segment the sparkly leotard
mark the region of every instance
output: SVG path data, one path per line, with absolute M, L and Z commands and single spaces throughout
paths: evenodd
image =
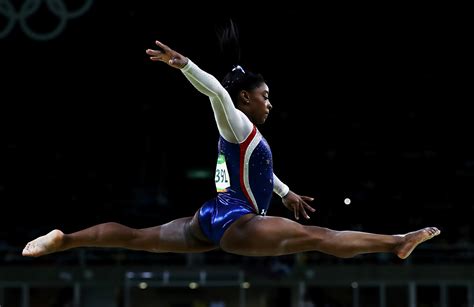
M 215 198 L 205 202 L 199 211 L 199 223 L 202 230 L 208 239 L 218 245 L 224 233 L 232 223 L 242 216 L 250 213 L 265 215 L 268 210 L 273 191 L 282 197 L 287 194 L 289 188 L 279 180 L 273 172 L 272 157 L 271 150 L 267 142 L 245 114 L 235 107 L 228 93 L 214 77 L 201 69 L 190 60 L 182 70 L 187 79 L 201 92 L 207 95 L 210 99 L 220 134 L 218 146 L 218 155 L 221 162 L 225 164 L 225 172 L 227 184 L 224 189 L 218 189 L 219 192 Z

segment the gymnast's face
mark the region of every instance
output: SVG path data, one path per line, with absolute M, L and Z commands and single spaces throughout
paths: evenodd
M 266 120 L 272 107 L 269 98 L 269 89 L 266 83 L 262 83 L 261 85 L 254 89 L 249 91 L 241 91 L 242 102 L 243 101 L 241 110 L 245 113 L 254 124 L 263 124 Z

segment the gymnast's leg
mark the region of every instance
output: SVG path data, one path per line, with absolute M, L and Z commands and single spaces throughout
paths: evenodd
M 99 224 L 83 230 L 65 235 L 62 231 L 56 229 L 43 236 L 37 238 L 26 245 L 22 253 L 25 256 L 37 257 L 40 256 L 79 247 L 100 247 L 121 248 L 154 252 L 175 252 L 180 253 L 203 252 L 212 250 L 218 248 L 205 238 L 200 229 L 197 214 L 193 217 L 180 218 L 163 225 L 141 229 L 136 229 L 112 222 Z
M 393 253 L 403 259 L 407 258 L 419 244 L 441 233 L 436 227 L 428 227 L 409 233 L 397 235 L 384 235 L 353 231 L 338 231 L 315 226 L 305 226 L 285 218 L 253 215 L 245 215 L 229 227 L 221 239 L 221 247 L 226 251 L 237 254 L 251 256 L 274 256 L 309 251 L 317 251 L 343 258 L 352 257 L 359 254 L 380 252 Z

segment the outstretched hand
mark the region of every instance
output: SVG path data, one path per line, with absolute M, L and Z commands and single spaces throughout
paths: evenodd
M 179 69 L 183 68 L 188 62 L 188 59 L 184 56 L 168 47 L 168 46 L 162 43 L 157 40 L 155 43 L 161 50 L 157 49 L 147 49 L 146 52 L 150 57 L 150 60 L 155 61 L 161 61 L 167 64 L 172 67 Z
M 313 212 L 317 211 L 306 202 L 314 201 L 314 198 L 306 196 L 301 196 L 295 193 L 290 190 L 286 196 L 282 198 L 282 201 L 285 207 L 287 207 L 289 210 L 294 212 L 295 219 L 298 220 L 301 213 L 306 219 L 311 219 L 306 211 L 307 210 Z

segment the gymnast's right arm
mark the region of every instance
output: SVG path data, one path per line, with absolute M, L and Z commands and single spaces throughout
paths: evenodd
M 243 142 L 253 129 L 253 125 L 247 117 L 239 110 L 235 107 L 230 96 L 226 90 L 215 77 L 202 70 L 195 64 L 187 58 L 158 41 L 154 42 L 161 50 L 146 49 L 146 52 L 152 61 L 162 61 L 170 66 L 181 70 L 185 76 L 196 89 L 210 98 L 215 117 L 220 134 L 228 141 L 234 143 L 238 143 Z
M 250 133 L 253 128 L 253 124 L 249 120 L 246 115 L 236 108 L 228 92 L 215 77 L 202 70 L 189 59 L 187 63 L 181 70 L 185 76 L 196 89 L 210 98 L 211 104 L 214 112 L 215 118 L 220 134 L 228 141 L 234 143 L 242 143 Z

